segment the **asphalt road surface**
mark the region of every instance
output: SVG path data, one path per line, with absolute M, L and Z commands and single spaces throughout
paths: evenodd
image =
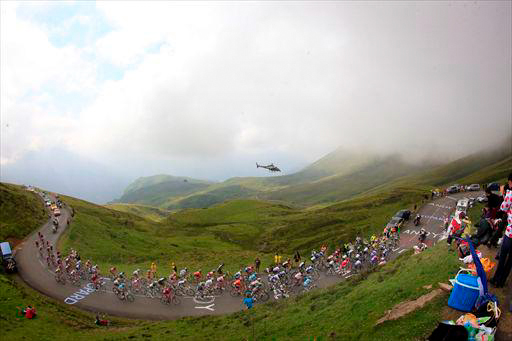
M 64 206 L 59 217 L 59 227 L 57 233 L 52 233 L 52 224 L 50 219 L 38 230 L 25 239 L 16 249 L 16 258 L 20 276 L 30 286 L 48 296 L 60 301 L 89 311 L 106 313 L 112 315 L 153 320 L 174 319 L 187 316 L 218 315 L 243 310 L 242 297 L 233 297 L 227 292 L 220 296 L 212 297 L 203 303 L 191 297 L 180 297 L 182 303 L 178 305 L 163 305 L 159 299 L 153 299 L 137 295 L 134 302 L 121 301 L 111 292 L 96 292 L 88 287 L 86 283 L 81 287 L 76 287 L 69 283 L 63 285 L 56 282 L 52 269 L 48 269 L 45 260 L 41 258 L 35 244 L 38 237 L 38 231 L 55 246 L 59 237 L 67 227 L 67 219 L 72 224 L 70 209 Z M 392 251 L 395 256 L 417 245 L 419 229 L 424 228 L 428 231 L 427 242 L 429 246 L 438 241 L 446 238 L 443 234 L 443 221 L 454 209 L 458 199 L 468 196 L 474 197 L 481 195 L 481 191 L 480 192 L 459 193 L 429 201 L 419 209 L 419 214 L 422 216 L 420 226 L 416 227 L 412 224 L 413 216 L 402 229 L 400 246 Z M 335 284 L 345 278 L 334 276 L 329 277 L 322 275 L 317 282 L 317 287 L 325 287 Z

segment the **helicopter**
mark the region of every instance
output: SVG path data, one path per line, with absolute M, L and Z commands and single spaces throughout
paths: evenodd
M 257 162 L 256 164 L 257 168 L 264 168 L 272 172 L 281 172 L 281 170 L 272 163 L 273 164 L 267 165 L 259 165 Z

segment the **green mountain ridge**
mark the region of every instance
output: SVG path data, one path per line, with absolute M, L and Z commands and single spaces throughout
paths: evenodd
M 500 146 L 474 153 L 445 164 L 423 163 L 410 163 L 403 157 L 396 155 L 381 156 L 370 152 L 355 153 L 342 148 L 337 149 L 296 173 L 286 175 L 266 177 L 237 177 L 218 183 L 192 179 L 185 182 L 185 178 L 161 175 L 139 179 L 129 186 L 118 202 L 135 203 L 155 206 L 168 210 L 188 208 L 205 208 L 228 200 L 243 199 L 269 200 L 304 207 L 327 205 L 361 195 L 411 184 L 424 188 L 442 186 L 457 182 L 464 183 L 483 183 L 492 179 L 505 178 L 510 167 L 512 136 Z

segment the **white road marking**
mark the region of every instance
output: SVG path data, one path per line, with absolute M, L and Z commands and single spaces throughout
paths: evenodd
M 206 309 L 212 311 L 216 310 L 212 307 L 216 304 L 212 303 L 214 304 L 211 304 L 207 306 L 196 306 L 193 308 L 200 309 Z
M 399 254 L 400 254 L 404 252 L 408 250 L 406 249 L 404 249 L 400 251 Z
M 199 304 L 209 304 L 214 302 L 216 297 L 217 296 L 205 296 L 206 300 L 198 300 L 195 296 L 191 297 L 189 297 L 193 299 L 194 303 Z
M 445 197 L 447 198 L 455 201 L 458 201 L 458 199 L 450 196 Z

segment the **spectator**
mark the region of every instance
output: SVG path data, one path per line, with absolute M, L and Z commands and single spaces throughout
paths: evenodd
M 258 256 L 255 260 L 255 266 L 256 272 L 259 272 L 260 268 L 261 262 Z
M 301 257 L 299 251 L 297 250 L 294 256 L 294 260 L 297 266 L 300 263 L 301 259 Z
M 500 238 L 502 237 L 503 233 L 504 230 L 507 224 L 507 216 L 505 212 L 501 211 L 499 211 L 496 215 L 497 219 L 493 220 L 490 221 L 493 226 L 493 234 L 488 243 L 488 246 L 497 248 L 498 247 L 497 243 Z
M 511 270 L 512 266 L 512 190 L 508 190 L 505 194 L 505 196 L 500 208 L 503 211 L 507 214 L 507 226 L 504 234 L 503 241 L 501 246 L 498 266 L 493 278 L 489 281 L 496 287 L 503 287 Z M 508 185 L 512 187 L 512 172 L 508 178 Z
M 29 305 L 22 311 L 22 312 L 26 318 L 31 319 L 32 319 L 36 316 L 36 312 L 35 308 L 34 308 Z
M 252 308 L 254 303 L 254 300 L 248 293 L 245 298 L 243 300 L 243 304 L 245 304 L 246 305 L 248 309 L 250 309 Z
M 474 226 L 478 228 L 476 234 L 472 235 L 471 239 L 476 248 L 478 246 L 481 244 L 487 244 L 491 238 L 493 234 L 493 230 L 491 222 L 487 219 L 483 218 Z
M 485 192 L 488 200 L 487 204 L 488 210 L 489 208 L 486 218 L 488 218 L 495 219 L 496 215 L 502 201 L 501 197 L 493 193 L 492 192 L 490 188 L 487 188 Z

